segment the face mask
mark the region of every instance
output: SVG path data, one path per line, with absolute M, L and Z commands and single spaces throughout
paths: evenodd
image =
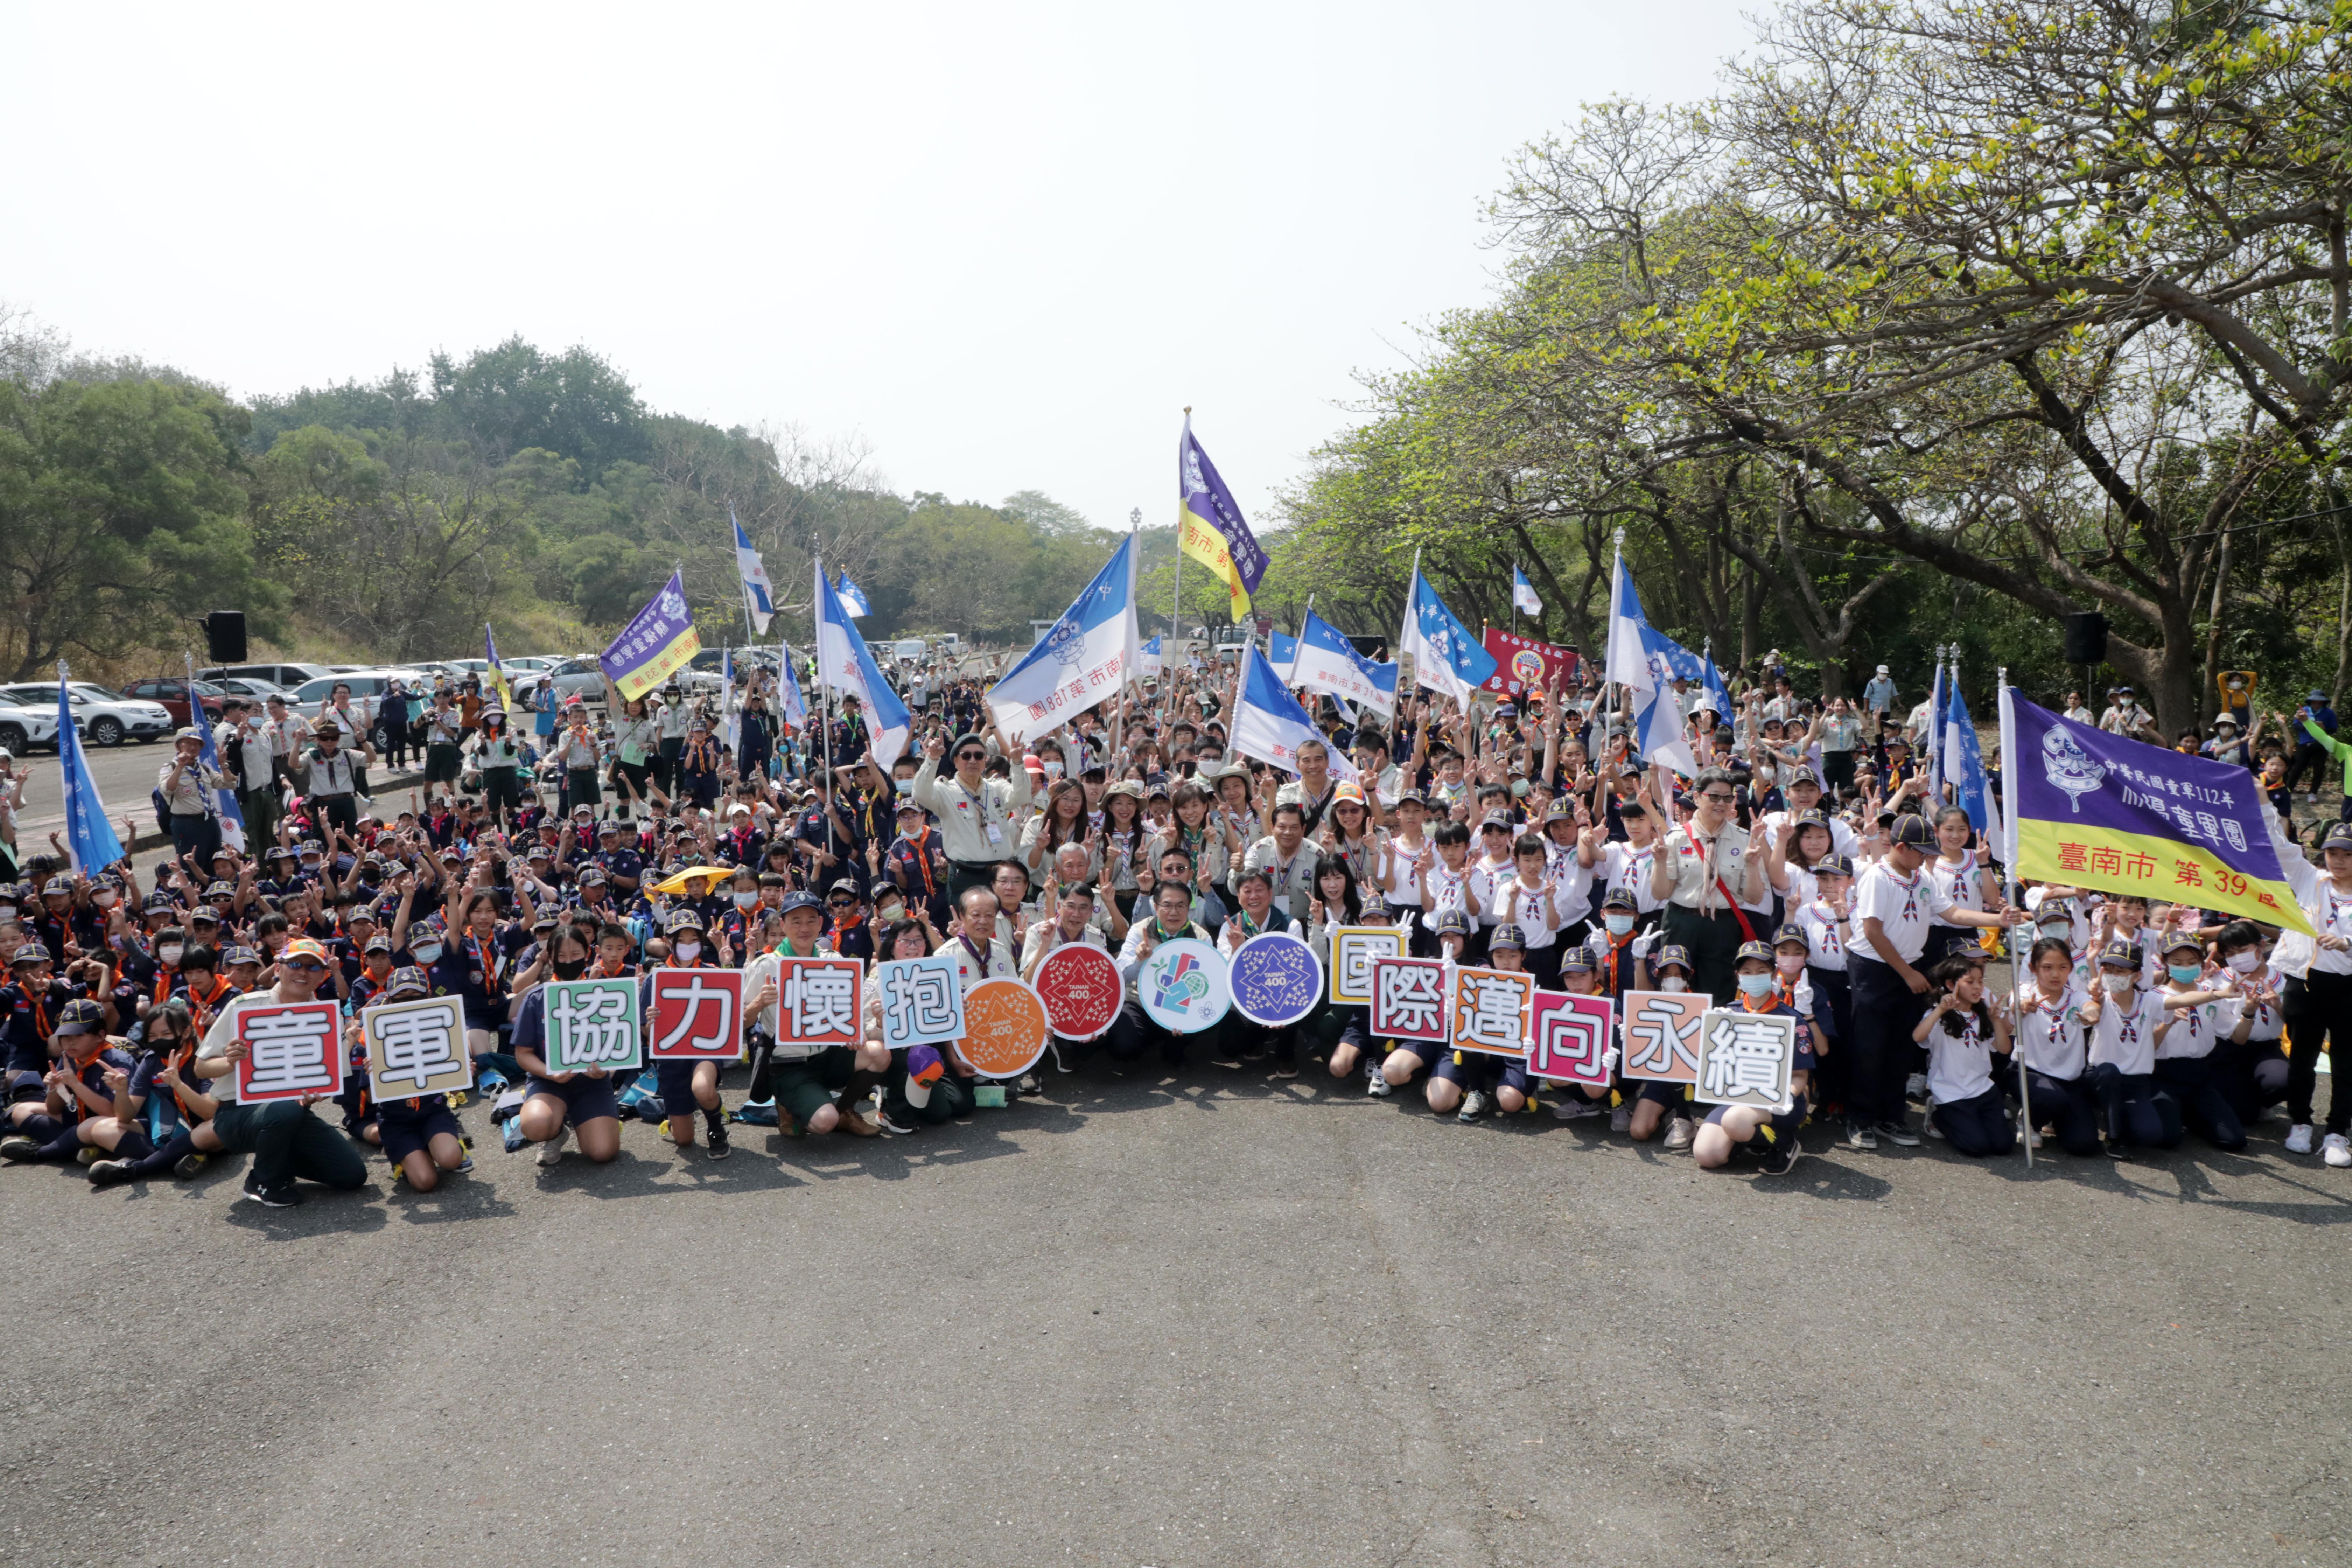
M 10 904 L 0 904 L 0 921 L 12 920 L 16 918 L 17 913 L 16 906 Z
M 2167 966 L 2168 974 L 2176 982 L 2188 983 L 2195 981 L 2202 973 L 2202 966 L 2198 964 L 2174 964 Z
M 586 961 L 558 961 L 553 963 L 553 970 L 559 980 L 575 980 L 584 973 L 587 966 Z
M 1774 988 L 1774 980 L 1771 975 L 1742 974 L 1738 977 L 1739 990 L 1747 996 L 1760 998 L 1770 994 Z
M 698 956 L 701 949 L 701 945 L 698 942 L 688 940 L 681 940 L 674 944 L 674 951 L 677 956 L 682 960 L 690 962 Z
M 877 917 L 884 924 L 894 923 L 905 915 L 904 906 L 900 904 L 889 904 L 877 908 Z
M 2071 937 L 2072 928 L 2071 921 L 2053 921 L 2042 923 L 2038 928 L 2043 937 L 2065 941 Z
M 1043 764 L 1044 772 L 1046 777 L 1057 780 L 1063 777 L 1065 773 L 1065 766 L 1061 762 L 1048 761 Z
M 100 909 L 112 908 L 118 900 L 118 895 L 110 891 L 101 891 L 93 895 L 93 903 Z
M 1671 993 L 1687 992 L 1689 984 L 1687 980 L 1677 976 L 1664 977 L 1660 982 L 1661 990 Z
M 2261 965 L 2262 958 L 2258 950 L 2249 950 L 2230 956 L 2226 961 L 2229 969 L 2241 975 L 2252 974 Z
M 1776 956 L 1776 968 L 1780 974 L 1793 977 L 1802 972 L 1806 964 L 1806 956 L 1800 954 L 1781 954 Z
M 1607 930 L 1613 935 L 1625 935 L 1633 930 L 1635 922 L 1634 916 L 1621 914 L 1612 914 L 1605 917 Z
M 180 944 L 174 943 L 160 946 L 157 951 L 158 960 L 167 965 L 176 965 L 180 961 L 184 952 L 184 947 Z
M 428 965 L 436 962 L 442 952 L 442 949 L 439 943 L 420 943 L 411 949 L 412 957 L 421 965 Z
M 2114 973 L 2102 976 L 2106 990 L 2112 994 L 2119 996 L 2130 994 L 2136 989 L 2136 977 L 2126 973 Z
M 758 902 L 758 893 L 754 891 L 738 891 L 732 895 L 734 905 L 740 909 L 749 909 Z

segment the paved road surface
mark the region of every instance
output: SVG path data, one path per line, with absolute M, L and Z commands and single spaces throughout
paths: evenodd
M 2146 1163 L 1962 1162 L 1941 1152 L 1816 1152 L 1779 1180 L 1699 1173 L 1686 1161 L 1535 1116 L 1470 1129 L 1307 1081 L 1276 1087 L 1208 1070 L 1054 1079 L 1051 1097 L 903 1141 L 787 1142 L 747 1128 L 730 1163 L 678 1158 L 635 1125 L 614 1166 L 540 1169 L 486 1137 L 477 1173 L 425 1198 L 385 1184 L 280 1213 L 234 1203 L 242 1161 L 189 1183 L 99 1192 L 57 1168 L 0 1172 L 0 1223 L 15 1262 L 0 1287 L 16 1371 L 0 1434 L 0 1558 L 12 1563 L 1039 1564 L 2330 1563 L 2352 1559 L 2345 1317 L 2352 1175 L 2281 1155 L 2273 1120 L 2246 1158 L 2186 1151 Z

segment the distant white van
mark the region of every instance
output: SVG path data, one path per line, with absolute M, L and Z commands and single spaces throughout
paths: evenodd
M 920 638 L 906 638 L 897 640 L 890 644 L 891 655 L 900 662 L 920 665 L 926 658 L 929 650 L 926 642 Z

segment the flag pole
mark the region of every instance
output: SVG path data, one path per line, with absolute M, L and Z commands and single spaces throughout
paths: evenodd
M 2032 1140 L 2036 1124 L 2032 1111 L 2029 1069 L 2023 1060 L 2019 1038 L 2013 1037 L 2012 1048 L 2021 1100 L 2021 1138 L 2029 1171 L 2033 1167 Z M 2005 928 L 2002 938 L 2011 960 L 2011 988 L 2012 1013 L 2018 986 L 2015 927 Z M 2007 730 L 2007 693 L 2006 667 L 1997 668 L 1997 717 L 2005 736 Z M 2001 860 L 2004 902 L 2013 907 L 2016 896 L 2015 868 L 2005 855 Z M 2001 754 L 2005 793 L 2013 762 L 2005 749 Z
M 823 694 L 830 688 L 823 669 L 822 626 L 822 606 L 825 593 L 819 537 L 813 531 L 812 552 L 819 585 L 813 605 L 813 615 L 821 711 L 820 726 L 824 772 L 822 802 L 825 824 L 825 852 L 829 858 L 835 856 L 833 804 L 835 784 L 831 748 L 830 702 Z M 820 900 L 824 896 L 822 889 L 815 889 Z
M 1188 498 L 1180 494 L 1180 516 L 1175 542 L 1175 571 L 1173 598 L 1171 603 L 1171 641 L 1181 643 L 1181 563 L 1183 555 L 1182 536 L 1185 517 L 1189 510 Z M 1184 411 L 1187 432 L 1192 405 L 1185 405 Z

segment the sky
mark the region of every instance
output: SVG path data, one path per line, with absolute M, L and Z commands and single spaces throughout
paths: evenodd
M 1691 101 L 1748 37 L 1738 5 L 1546 3 L 815 5 L 58 5 L 0 0 L 0 105 L 15 149 L 0 175 L 0 300 L 68 335 L 79 352 L 169 363 L 246 396 L 361 378 L 521 335 L 551 352 L 581 342 L 608 357 L 657 411 L 862 441 L 892 487 L 987 502 L 1039 489 L 1103 525 L 1173 521 L 1176 438 L 1188 405 L 1200 439 L 1255 520 L 1349 416 L 1359 374 L 1408 363 L 1421 322 L 1488 297 L 1498 263 L 1480 218 L 1513 151 L 1612 95 Z

